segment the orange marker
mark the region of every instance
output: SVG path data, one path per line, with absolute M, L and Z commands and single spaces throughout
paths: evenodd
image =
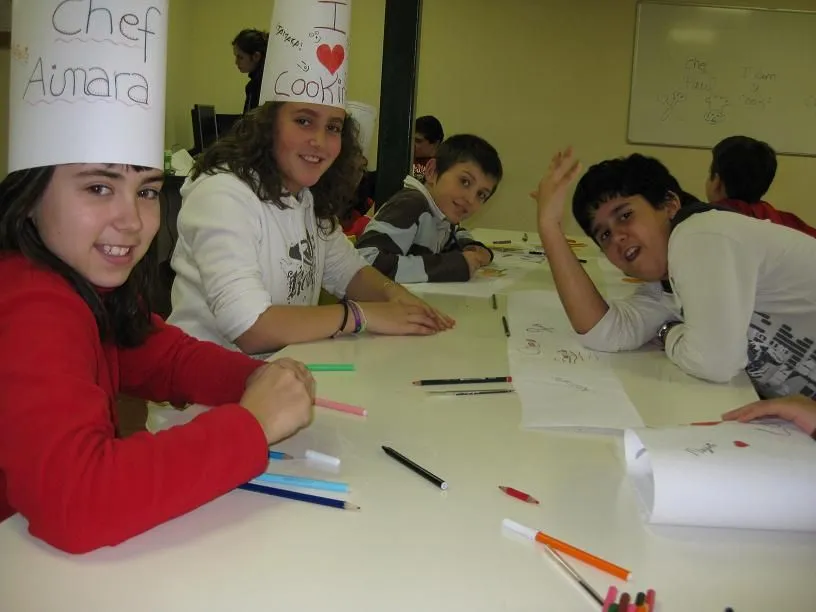
M 534 529 L 526 527 L 509 519 L 504 519 L 503 526 L 521 535 L 544 544 L 554 550 L 568 555 L 593 567 L 625 581 L 629 580 L 631 576 L 631 571 L 589 553 Z

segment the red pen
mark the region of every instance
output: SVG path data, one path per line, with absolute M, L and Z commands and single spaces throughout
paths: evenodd
M 499 486 L 498 488 L 506 494 L 513 497 L 528 503 L 535 504 L 539 504 L 539 501 L 528 494 L 522 491 L 506 486 Z

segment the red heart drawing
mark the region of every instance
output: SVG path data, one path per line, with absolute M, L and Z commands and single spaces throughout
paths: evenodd
M 338 44 L 331 47 L 327 44 L 320 44 L 316 50 L 316 56 L 320 63 L 333 75 L 339 69 L 343 62 L 345 57 L 345 51 L 343 46 Z
M 739 448 L 744 448 L 749 446 L 749 444 L 742 441 L 735 441 L 733 442 L 734 446 L 735 446 Z

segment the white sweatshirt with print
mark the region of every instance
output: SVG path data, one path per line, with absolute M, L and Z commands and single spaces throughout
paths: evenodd
M 168 321 L 196 338 L 212 341 L 232 350 L 239 350 L 234 341 L 254 324 L 262 313 L 271 305 L 317 305 L 321 287 L 339 297 L 344 296 L 347 286 L 356 273 L 367 264 L 338 227 L 329 236 L 318 230 L 311 191 L 303 189 L 298 196 L 288 195 L 281 200 L 288 208 L 282 209 L 257 197 L 248 185 L 231 173 L 224 172 L 186 181 L 181 191 L 183 202 L 178 219 L 178 238 L 171 262 L 176 275 L 172 290 L 172 313 Z
M 669 331 L 666 340 L 666 355 L 686 373 L 715 382 L 726 382 L 745 369 L 761 396 L 772 397 L 800 394 L 816 399 L 816 239 L 793 229 L 729 212 L 710 211 L 691 215 L 673 230 L 668 245 L 669 278 L 673 293 L 663 292 L 660 283 L 645 284 L 629 298 L 610 301 L 608 312 L 590 331 L 579 337 L 587 347 L 603 351 L 617 351 L 634 349 L 653 339 L 659 327 L 667 320 L 683 321 Z

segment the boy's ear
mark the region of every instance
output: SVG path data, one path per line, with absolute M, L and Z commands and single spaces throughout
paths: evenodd
M 729 198 L 724 184 L 718 173 L 713 173 L 710 178 L 711 190 L 715 195 L 717 200 Z
M 669 191 L 669 196 L 665 202 L 665 207 L 671 220 L 674 217 L 680 209 L 682 204 L 681 200 L 680 195 L 672 191 Z
M 438 177 L 437 167 L 435 158 L 430 158 L 426 164 L 424 171 L 425 182 L 427 183 L 434 184 Z

